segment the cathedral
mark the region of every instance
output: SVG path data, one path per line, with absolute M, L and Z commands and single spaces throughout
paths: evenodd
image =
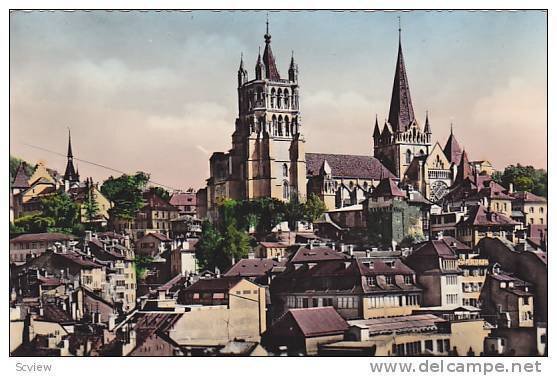
M 287 77 L 281 77 L 271 47 L 271 37 L 267 21 L 267 30 L 264 36 L 265 46 L 262 57 L 260 51 L 255 66 L 255 78 L 250 80 L 242 57 L 238 71 L 238 116 L 235 123 L 235 129 L 232 135 L 232 148 L 228 153 L 218 152 L 213 154 L 210 159 L 210 177 L 207 181 L 207 199 L 210 212 L 221 198 L 244 199 L 270 197 L 286 201 L 296 197 L 303 202 L 306 197 L 306 167 L 304 141 L 299 111 L 298 67 L 292 54 Z
M 292 55 L 287 78 L 281 78 L 271 47 L 271 38 L 267 21 L 264 52 L 257 57 L 254 79 L 249 80 L 242 56 L 238 73 L 238 114 L 232 139 L 232 148 L 228 153 L 218 152 L 210 157 L 210 177 L 207 181 L 206 195 L 207 209 L 210 213 L 221 198 L 246 199 L 270 197 L 288 201 L 295 197 L 304 202 L 308 194 L 315 194 L 323 200 L 329 210 L 361 204 L 385 178 L 396 181 L 399 186 L 417 192 L 432 202 L 439 202 L 455 181 L 462 151 L 451 129 L 451 134 L 444 148 L 437 142 L 432 144 L 432 129 L 427 112 L 423 126 L 416 117 L 412 102 L 399 29 L 398 51 L 388 117 L 381 127 L 376 117 L 372 136 L 373 144 L 373 155 L 362 155 L 305 153 L 300 116 L 299 99 L 298 68 Z

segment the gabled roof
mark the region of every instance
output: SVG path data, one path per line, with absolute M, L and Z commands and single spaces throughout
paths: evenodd
M 467 156 L 466 151 L 464 151 L 463 150 L 461 159 L 457 169 L 457 175 L 455 181 L 457 182 L 461 182 L 465 180 L 466 179 L 471 179 L 473 178 L 472 169 Z
M 470 225 L 491 226 L 495 225 L 502 226 L 514 226 L 519 224 L 519 223 L 509 218 L 503 214 L 489 211 L 481 204 L 472 208 L 467 219 L 459 223 Z
M 310 249 L 302 246 L 292 256 L 289 261 L 291 263 L 300 263 L 315 262 L 327 260 L 342 260 L 348 257 L 344 254 L 328 247 L 316 247 Z
M 452 131 L 452 126 L 451 131 L 449 138 L 447 140 L 445 147 L 443 151 L 449 162 L 453 163 L 457 165 L 460 164 L 461 158 L 463 152 L 457 140 Z
M 437 329 L 437 324 L 447 321 L 433 314 L 420 314 L 407 316 L 369 319 L 359 320 L 351 320 L 347 323 L 352 326 L 363 326 L 368 328 L 370 335 L 376 335 L 398 333 L 433 330 Z
M 196 204 L 196 193 L 194 192 L 177 192 L 179 193 L 174 193 L 171 197 L 169 201 L 169 204 L 175 206 L 190 206 L 188 205 L 195 206 Z
M 453 250 L 450 245 L 450 242 L 444 239 L 438 240 L 430 240 L 419 245 L 417 249 L 413 251 L 411 256 L 412 258 L 419 257 L 428 257 L 432 256 L 437 258 L 437 257 L 445 259 L 456 259 L 458 258 Z
M 21 162 L 16 172 L 16 174 L 12 183 L 12 188 L 25 189 L 29 188 L 29 175 L 28 177 L 25 171 L 25 162 Z
M 529 192 L 524 191 L 520 191 L 512 194 L 512 195 L 516 200 L 520 202 L 541 203 L 547 202 L 547 199 Z
M 143 199 L 145 200 L 145 204 L 142 208 L 142 210 L 147 209 L 163 210 L 172 211 L 178 211 L 178 209 L 161 198 L 154 192 L 148 191 L 143 194 Z
M 71 235 L 60 233 L 37 233 L 35 234 L 23 234 L 16 237 L 10 240 L 10 243 L 28 242 L 47 241 L 45 242 L 67 241 L 75 239 L 75 237 Z
M 164 242 L 168 242 L 173 241 L 165 235 L 161 233 L 155 232 L 151 232 L 147 234 L 141 239 L 151 236 L 149 237 L 153 237 L 158 240 Z
M 309 337 L 338 334 L 346 331 L 349 327 L 345 320 L 344 320 L 332 306 L 324 307 L 304 308 L 290 309 L 280 320 L 287 320 L 290 318 L 294 321 L 304 336 Z
M 273 267 L 278 266 L 281 264 L 280 262 L 275 260 L 269 259 L 241 259 L 228 270 L 224 275 L 226 277 L 232 276 L 253 277 L 259 277 L 267 275 Z
M 369 180 L 379 180 L 386 177 L 396 178 L 376 157 L 366 156 L 339 154 L 306 153 L 306 168 L 308 176 L 317 176 L 323 164 L 326 160 L 331 169 L 331 175 L 334 177 L 353 178 L 357 178 Z
M 233 276 L 231 277 L 214 278 L 206 279 L 200 279 L 196 282 L 190 286 L 185 289 L 186 292 L 227 292 L 233 287 L 240 282 L 243 278 L 239 276 Z
M 406 195 L 397 185 L 395 181 L 391 178 L 386 178 L 381 180 L 377 187 L 372 191 L 371 196 L 375 198 L 380 197 L 406 197 Z

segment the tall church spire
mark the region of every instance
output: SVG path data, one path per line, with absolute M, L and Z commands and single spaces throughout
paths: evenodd
M 388 121 L 392 127 L 393 131 L 398 132 L 404 132 L 415 120 L 414 112 L 411 99 L 409 86 L 405 68 L 401 42 L 401 35 L 400 22 L 399 25 L 399 39 L 398 54 L 393 85 Z
M 276 81 L 280 80 L 280 75 L 278 71 L 272 51 L 271 46 L 271 36 L 269 32 L 269 22 L 267 14 L 266 29 L 266 34 L 264 35 L 265 43 L 265 49 L 263 55 L 263 62 L 265 66 L 265 78 L 270 79 L 268 80 Z
M 68 141 L 67 162 L 66 169 L 64 175 L 64 180 L 67 181 L 71 183 L 75 182 L 79 182 L 79 177 L 74 167 L 73 160 L 73 155 L 71 143 L 71 132 L 69 128 L 68 131 Z

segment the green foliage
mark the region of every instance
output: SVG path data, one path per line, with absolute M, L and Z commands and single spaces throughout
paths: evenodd
M 144 256 L 136 255 L 134 261 L 134 265 L 136 276 L 136 280 L 141 280 L 145 279 L 146 275 L 147 272 L 150 265 L 153 261 L 153 258 L 148 256 Z
M 316 221 L 327 209 L 325 204 L 320 197 L 312 193 L 311 193 L 308 198 L 304 208 L 305 214 L 305 218 L 312 223 Z
M 114 207 L 110 209 L 110 214 L 125 220 L 132 220 L 144 204 L 142 193 L 150 178 L 149 174 L 142 172 L 138 172 L 134 175 L 123 175 L 117 178 L 111 177 L 105 180 L 101 188 L 101 193 L 114 203 Z
M 540 196 L 547 197 L 548 192 L 547 189 L 547 180 L 548 182 L 547 172 L 543 169 L 536 169 L 532 166 L 523 166 L 519 164 L 507 166 L 503 172 L 495 172 L 492 177 L 497 182 L 507 188 L 512 183 L 515 191 L 528 191 Z
M 25 161 L 17 157 L 10 155 L 9 165 L 9 169 L 10 181 L 11 183 L 15 177 L 16 174 L 20 164 Z M 32 175 L 34 171 L 34 166 L 26 162 L 26 164 L 25 171 L 28 176 Z
M 368 214 L 367 226 L 368 228 L 368 238 L 371 244 L 375 244 L 383 246 L 389 246 L 391 242 L 391 218 L 389 213 L 381 210 L 371 210 Z
M 62 232 L 71 233 L 76 225 L 79 224 L 79 208 L 65 192 L 59 192 L 59 193 L 46 197 L 41 200 L 42 212 L 42 217 L 51 218 L 55 221 L 53 227 Z
M 215 266 L 222 267 L 225 261 L 221 246 L 223 238 L 219 232 L 207 219 L 202 225 L 202 234 L 196 246 L 195 252 L 197 261 L 201 269 L 213 269 Z
M 19 217 L 14 220 L 14 231 L 17 233 L 37 233 L 48 232 L 48 229 L 55 227 L 55 219 L 48 217 L 44 217 L 41 213 L 37 213 Z
M 83 203 L 83 207 L 85 212 L 85 218 L 88 222 L 92 222 L 99 214 L 99 207 L 97 201 L 96 195 L 94 191 L 94 186 L 89 186 L 86 197 Z
M 167 202 L 170 200 L 170 193 L 165 189 L 161 187 L 150 187 L 150 192 L 152 192 L 162 199 Z

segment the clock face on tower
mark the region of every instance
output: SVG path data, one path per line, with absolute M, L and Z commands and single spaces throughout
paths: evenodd
M 447 193 L 448 189 L 448 187 L 446 183 L 442 181 L 436 181 L 431 184 L 431 199 L 434 201 L 439 201 Z

